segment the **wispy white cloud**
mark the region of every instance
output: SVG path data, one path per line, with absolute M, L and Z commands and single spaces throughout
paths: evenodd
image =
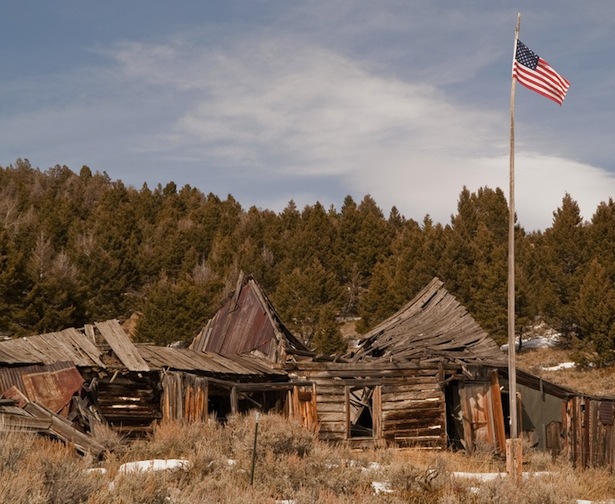
M 122 65 L 131 79 L 138 72 L 143 83 L 161 82 L 182 92 L 189 77 L 192 96 L 185 108 L 164 135 L 165 142 L 153 142 L 152 149 L 180 148 L 190 150 L 201 148 L 204 156 L 211 156 L 217 144 L 222 144 L 225 158 L 231 154 L 227 146 L 237 145 L 239 155 L 233 162 L 242 161 L 246 149 L 253 152 L 252 159 L 259 159 L 265 170 L 282 171 L 290 164 L 293 170 L 300 166 L 305 174 L 351 173 L 365 165 L 365 155 L 373 162 L 381 154 L 391 151 L 411 157 L 413 152 L 447 152 L 463 156 L 478 149 L 485 154 L 498 143 L 492 133 L 497 117 L 495 113 L 467 108 L 454 103 L 435 85 L 424 82 L 406 82 L 372 73 L 354 61 L 319 46 L 299 46 L 288 40 L 270 40 L 237 45 L 232 51 L 202 53 L 196 61 L 184 52 L 182 62 L 174 55 L 172 65 L 168 65 L 168 55 L 177 52 L 154 47 L 149 53 L 143 45 L 134 46 L 132 53 L 125 45 L 120 51 Z M 284 163 L 270 163 L 284 153 Z
M 291 40 L 263 40 L 249 44 L 240 44 L 223 52 L 209 51 L 198 58 L 199 71 L 195 72 L 191 52 L 139 46 L 132 52 L 122 47 L 122 64 L 134 75 L 137 59 L 141 62 L 139 79 L 163 83 L 181 90 L 188 86 L 195 93 L 189 105 L 168 128 L 152 141 L 149 149 L 167 155 L 191 153 L 206 164 L 239 169 L 251 166 L 275 185 L 277 176 L 319 177 L 340 176 L 350 192 L 358 195 L 371 193 L 385 210 L 394 205 L 409 216 L 420 220 L 427 212 L 436 220 L 447 222 L 455 209 L 458 195 L 464 185 L 473 190 L 482 186 L 501 187 L 508 193 L 508 127 L 506 114 L 472 108 L 456 103 L 435 85 L 423 82 L 407 82 L 374 74 L 357 62 L 318 46 L 295 46 Z M 613 180 L 605 171 L 556 156 L 523 153 L 518 156 L 518 212 L 521 224 L 531 229 L 546 227 L 566 191 L 571 193 L 587 212 L 615 186 Z M 279 199 L 270 205 L 278 209 L 286 200 Z M 173 53 L 173 66 L 166 58 Z M 304 198 L 298 193 L 293 199 L 300 201 Z M 182 54 L 185 61 L 178 61 L 177 54 Z

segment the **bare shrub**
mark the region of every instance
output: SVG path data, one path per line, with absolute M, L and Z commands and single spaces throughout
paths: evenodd
M 49 439 L 16 433 L 4 433 L 0 443 L 0 503 L 59 503 L 73 504 L 86 502 L 89 496 L 100 487 L 100 480 L 94 476 L 86 474 L 86 469 L 90 467 L 90 461 L 77 456 L 72 448 Z
M 299 457 L 304 457 L 310 454 L 313 448 L 316 437 L 313 433 L 307 430 L 297 421 L 285 419 L 279 415 L 264 415 L 261 419 L 259 430 L 258 443 L 263 452 L 271 452 L 274 456 L 291 455 L 295 455 Z
M 18 466 L 22 459 L 28 455 L 31 451 L 36 438 L 33 434 L 13 432 L 9 431 L 2 431 L 0 434 L 0 469 L 3 473 L 7 471 L 13 472 L 17 470 Z
M 71 448 L 42 438 L 12 433 L 0 436 L 0 504 L 47 504 L 51 503 L 124 504 L 199 504 L 203 502 L 230 503 L 274 503 L 285 500 L 298 504 L 429 503 L 449 504 L 466 503 L 526 504 L 574 502 L 577 498 L 604 501 L 615 496 L 615 479 L 608 469 L 576 470 L 566 461 L 527 448 L 524 452 L 524 471 L 546 471 L 515 484 L 504 475 L 496 481 L 465 480 L 452 476 L 453 471 L 474 472 L 504 472 L 504 459 L 493 452 L 479 450 L 470 456 L 461 453 L 414 449 L 385 449 L 353 450 L 345 446 L 333 446 L 320 441 L 299 425 L 271 415 L 263 415 L 259 427 L 254 483 L 250 484 L 254 426 L 254 416 L 232 416 L 225 426 L 211 423 L 189 425 L 161 423 L 147 439 L 131 443 L 124 441 L 118 454 L 110 453 L 103 464 L 107 474 L 87 472 L 93 461 L 77 457 Z M 186 458 L 192 463 L 188 471 L 167 471 L 118 474 L 119 463 L 152 458 Z
M 270 452 L 277 456 L 294 454 L 302 457 L 310 454 L 317 437 L 296 421 L 285 419 L 279 415 L 261 415 L 259 423 L 257 441 L 257 456 L 262 457 L 265 452 Z M 255 427 L 255 420 L 254 416 L 232 415 L 225 426 L 231 444 L 230 448 L 234 456 L 239 457 L 251 454 L 254 445 Z
M 183 504 L 200 504 L 204 502 L 210 502 L 220 504 L 235 504 L 274 503 L 275 501 L 268 489 L 260 487 L 251 487 L 245 478 L 237 480 L 230 472 L 229 477 L 211 476 L 196 481 L 191 485 L 184 489 L 177 501 Z
M 168 504 L 170 496 L 173 492 L 173 487 L 168 478 L 164 473 L 154 473 L 139 472 L 117 477 L 113 480 L 112 485 L 103 488 L 88 500 L 88 504 Z
M 535 477 L 516 483 L 509 478 L 483 483 L 479 486 L 474 494 L 476 504 L 559 504 L 567 502 L 574 502 L 574 489 L 560 475 L 555 477 L 547 476 Z
M 38 443 L 38 449 L 31 452 L 24 462 L 24 470 L 31 470 L 35 473 L 41 475 L 42 489 L 47 498 L 46 502 L 50 503 L 75 504 L 86 502 L 90 494 L 100 487 L 100 480 L 95 474 L 89 474 L 85 471 L 90 467 L 90 461 L 77 456 L 72 448 L 58 442 L 41 439 Z
M 92 437 L 109 452 L 121 452 L 126 443 L 124 439 L 106 423 L 100 423 L 92 430 Z
M 125 456 L 132 460 L 140 459 L 163 458 L 181 458 L 194 451 L 194 447 L 204 438 L 208 438 L 207 425 L 198 423 L 186 424 L 172 421 L 159 423 L 154 426 L 152 434 L 145 438 L 134 441 L 131 445 L 129 453 Z

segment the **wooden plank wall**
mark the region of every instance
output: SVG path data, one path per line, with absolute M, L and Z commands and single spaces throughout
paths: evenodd
M 463 443 L 467 451 L 472 451 L 481 445 L 492 446 L 503 454 L 506 449 L 506 438 L 502 403 L 497 372 L 492 371 L 488 373 L 489 380 L 466 381 L 461 384 L 459 390 L 461 404 L 464 435 Z
M 347 437 L 347 432 L 345 406 L 346 399 L 344 382 L 333 378 L 325 377 L 314 379 L 316 394 L 317 414 L 319 429 L 319 436 L 322 440 L 329 441 L 344 441 Z
M 301 376 L 315 384 L 319 437 L 323 440 L 335 442 L 353 442 L 350 444 L 373 445 L 385 443 L 396 446 L 446 447 L 446 409 L 444 391 L 441 385 L 441 371 L 436 363 L 430 366 L 391 370 L 374 369 L 372 373 L 364 366 L 360 369 L 347 365 L 338 372 L 330 367 L 303 369 L 297 371 Z M 373 386 L 373 429 L 375 434 L 373 438 L 357 438 L 349 439 L 349 432 L 346 396 L 346 388 L 350 386 Z
M 316 389 L 314 383 L 310 386 L 295 386 L 287 392 L 288 396 L 285 405 L 285 411 L 288 416 L 294 418 L 302 423 L 305 427 L 314 432 L 318 430 L 317 404 L 316 399 Z
M 167 420 L 182 421 L 188 423 L 207 421 L 208 411 L 207 405 L 208 397 L 208 382 L 207 378 L 188 373 L 176 372 L 167 372 L 162 379 L 163 394 L 161 399 L 163 420 Z
M 602 467 L 613 468 L 615 463 L 615 440 L 613 420 L 613 401 L 603 401 L 586 397 L 575 396 L 568 399 L 566 404 L 563 424 L 564 442 L 563 450 L 571 462 L 577 467 Z M 605 415 L 604 410 L 611 411 Z M 602 406 L 603 414 L 599 413 Z
M 438 381 L 437 376 L 422 376 L 421 375 L 382 384 L 382 435 L 387 442 L 399 446 L 422 446 L 446 448 L 446 410 L 444 392 Z
M 159 387 L 159 373 L 130 373 L 118 374 L 103 377 L 98 380 L 96 386 L 96 404 L 101 414 L 116 431 L 129 434 L 136 434 L 140 432 L 150 432 L 152 422 L 162 418 Z

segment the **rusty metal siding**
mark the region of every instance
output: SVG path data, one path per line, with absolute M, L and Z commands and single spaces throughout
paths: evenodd
M 83 378 L 73 364 L 68 362 L 62 362 L 49 365 L 39 365 L 10 368 L 0 368 L 0 394 L 5 394 L 11 387 L 15 387 L 31 401 L 35 401 L 43 405 L 55 413 L 59 412 L 70 402 L 73 395 L 80 390 L 83 384 Z
M 258 349 L 275 337 L 275 332 L 270 323 L 264 308 L 252 292 L 252 285 L 249 284 L 242 289 L 237 302 L 237 306 L 225 323 L 217 326 L 216 331 L 211 334 L 211 340 L 214 348 L 219 348 L 218 352 L 226 355 L 239 354 Z
M 287 353 L 298 352 L 302 354 L 311 353 L 309 349 L 299 340 L 282 324 L 277 313 L 254 279 L 248 278 L 244 283 L 242 279 L 238 284 L 234 293 L 218 311 L 192 343 L 190 348 L 197 351 L 203 351 L 228 355 L 232 355 L 252 353 L 266 358 L 271 361 L 278 362 L 283 359 Z

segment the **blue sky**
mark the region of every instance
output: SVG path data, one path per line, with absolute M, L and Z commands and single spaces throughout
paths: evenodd
M 516 92 L 516 205 L 520 223 L 527 230 L 546 228 L 566 191 L 579 203 L 584 219 L 590 219 L 599 202 L 615 195 L 615 99 L 615 2 L 599 0 L 581 4 L 567 0 L 511 3 L 489 1 L 329 0 L 116 1 L 62 0 L 43 2 L 24 0 L 0 6 L 0 165 L 7 166 L 24 157 L 43 170 L 60 163 L 78 172 L 83 164 L 138 188 L 172 181 L 225 197 L 230 193 L 247 209 L 250 205 L 281 211 L 292 198 L 299 207 L 317 202 L 339 208 L 348 193 L 358 201 L 370 193 L 387 216 L 393 204 L 407 217 L 421 221 L 427 213 L 436 221 L 449 223 L 462 188 L 501 187 L 508 195 L 509 107 L 514 28 L 518 11 L 522 14 L 520 39 L 572 83 L 562 107 L 518 85 Z

